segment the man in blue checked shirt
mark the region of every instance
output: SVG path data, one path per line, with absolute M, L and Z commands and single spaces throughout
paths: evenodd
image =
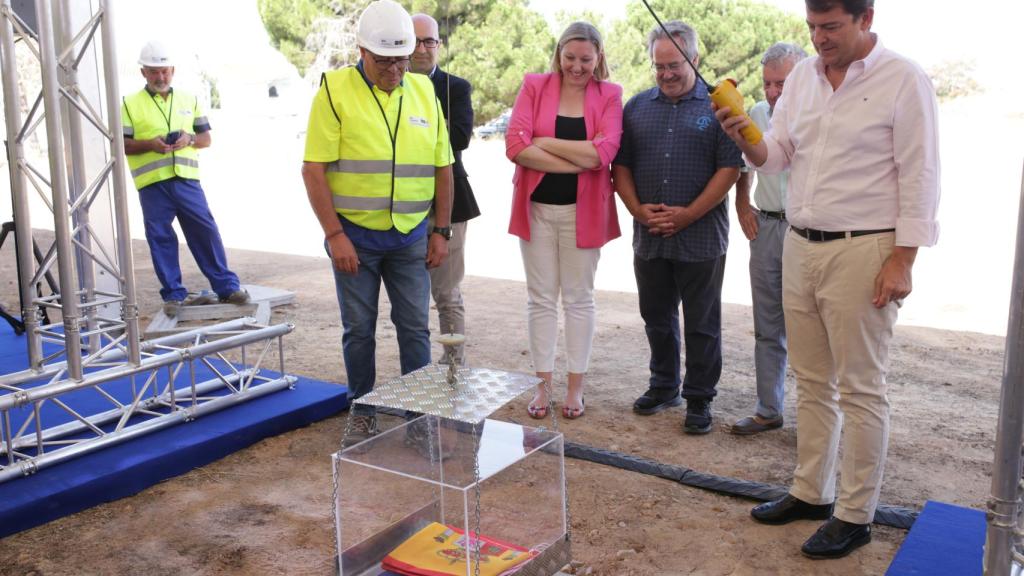
M 722 369 L 721 338 L 721 295 L 729 226 L 726 192 L 736 183 L 742 163 L 740 151 L 716 123 L 707 90 L 660 26 L 650 32 L 647 44 L 657 86 L 634 96 L 624 108 L 622 145 L 612 167 L 616 190 L 634 218 L 634 267 L 641 311 L 651 351 L 649 388 L 634 403 L 634 412 L 645 416 L 681 404 L 681 397 L 688 401 L 683 431 L 692 434 L 707 434 L 713 425 L 710 407 Z M 695 65 L 699 65 L 697 34 L 689 25 L 674 20 L 665 27 Z M 682 301 L 685 350 L 685 374 L 681 379 L 679 311 Z

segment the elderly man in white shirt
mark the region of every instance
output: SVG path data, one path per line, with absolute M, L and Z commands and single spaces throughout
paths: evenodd
M 769 174 L 791 169 L 786 213 L 791 227 L 785 239 L 783 262 L 783 294 L 790 362 L 797 377 L 798 461 L 789 495 L 754 508 L 751 516 L 763 523 L 782 524 L 801 519 L 828 519 L 803 545 L 802 553 L 813 558 L 838 558 L 871 541 L 870 527 L 878 502 L 888 441 L 889 407 L 886 392 L 888 350 L 899 306 L 912 289 L 912 267 L 919 247 L 935 245 L 938 236 L 939 160 L 936 101 L 930 80 L 917 64 L 885 48 L 878 36 L 870 31 L 874 13 L 873 0 L 806 0 L 808 26 L 817 54 L 794 67 L 772 119 L 772 129 L 758 145 L 748 144 L 738 132 L 750 122 L 724 108 L 716 113 L 724 129 L 758 170 Z M 834 478 L 841 431 L 844 445 L 838 498 Z
M 777 174 L 758 173 L 753 197 L 755 208 L 751 204 L 751 188 L 754 170 L 742 171 L 736 186 L 735 206 L 738 220 L 750 246 L 749 272 L 755 333 L 755 375 L 757 399 L 754 415 L 741 418 L 728 429 L 735 435 L 752 435 L 782 427 L 784 394 L 787 359 L 787 345 L 782 298 L 782 257 L 784 240 L 788 225 L 785 214 L 788 171 Z M 762 131 L 770 130 L 774 109 L 783 92 L 786 79 L 796 64 L 808 56 L 802 48 L 793 44 L 779 42 L 771 46 L 762 57 L 762 78 L 766 99 L 755 104 L 749 112 L 751 118 Z

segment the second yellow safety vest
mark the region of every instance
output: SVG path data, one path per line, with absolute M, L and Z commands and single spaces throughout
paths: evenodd
M 150 94 L 145 88 L 123 99 L 122 116 L 126 135 L 136 140 L 150 140 L 178 130 L 182 131 L 182 138 L 188 138 L 187 134 L 195 134 L 194 125 L 198 108 L 195 97 L 182 91 L 174 90 L 170 93 L 163 109 L 157 101 L 162 96 Z M 127 161 L 137 189 L 178 176 L 183 178 L 199 180 L 199 169 L 198 152 L 193 146 L 189 146 L 171 153 L 145 152 L 141 154 L 127 155 Z

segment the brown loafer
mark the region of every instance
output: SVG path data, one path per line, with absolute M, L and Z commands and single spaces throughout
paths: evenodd
M 756 415 L 751 417 L 745 417 L 737 421 L 729 428 L 729 432 L 733 434 L 742 436 L 753 435 L 783 427 L 783 417 L 771 420 L 766 420 Z

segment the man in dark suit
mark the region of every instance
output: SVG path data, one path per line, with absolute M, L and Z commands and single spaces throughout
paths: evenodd
M 472 133 L 474 115 L 471 102 L 472 86 L 467 80 L 447 73 L 437 66 L 440 44 L 438 24 L 430 15 L 420 13 L 412 16 L 417 39 L 415 49 L 411 57 L 410 68 L 412 72 L 428 75 L 431 79 L 448 124 L 451 146 L 454 152 L 454 189 L 451 219 L 452 235 L 448 244 L 449 256 L 441 266 L 430 270 L 432 295 L 438 311 L 440 332 L 465 334 L 464 307 L 460 287 L 464 274 L 464 251 L 467 222 L 480 214 L 460 153 L 468 147 Z M 464 361 L 464 351 L 461 345 L 457 349 L 455 360 L 461 365 Z

